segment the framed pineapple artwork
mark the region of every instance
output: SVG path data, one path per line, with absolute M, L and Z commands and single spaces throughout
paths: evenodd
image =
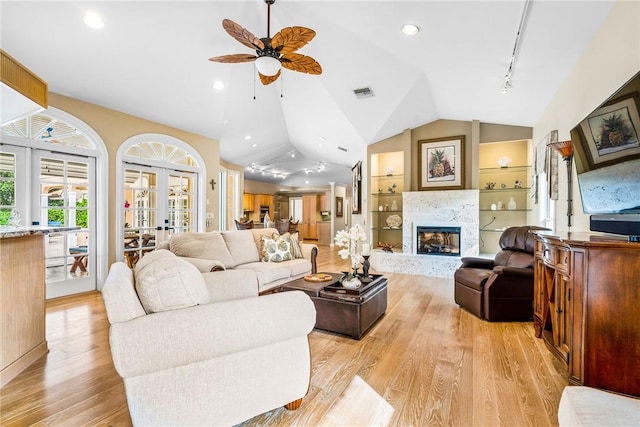
M 617 99 L 597 109 L 580 123 L 580 127 L 584 136 L 587 148 L 586 153 L 589 158 L 592 168 L 598 168 L 598 164 L 626 157 L 640 154 L 640 143 L 639 139 L 640 125 L 640 119 L 638 111 L 638 92 L 626 97 Z
M 418 141 L 419 147 L 419 155 L 418 159 L 419 167 L 419 190 L 464 189 L 464 149 L 465 135 L 456 136 Z

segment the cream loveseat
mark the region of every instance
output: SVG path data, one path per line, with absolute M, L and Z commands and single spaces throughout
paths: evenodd
M 278 231 L 274 228 L 186 233 L 173 235 L 169 240 L 161 242 L 158 246 L 159 249 L 166 249 L 170 251 L 195 265 L 202 272 L 208 272 L 213 269 L 236 270 L 249 270 L 255 272 L 259 293 L 264 293 L 285 283 L 302 277 L 308 274 L 317 272 L 316 261 L 318 249 L 316 245 L 307 243 L 299 243 L 300 252 L 299 257 L 295 257 L 295 250 L 291 252 L 291 259 L 277 262 L 264 262 L 262 250 L 263 244 L 263 238 L 270 238 L 275 234 L 279 236 Z M 290 236 L 287 232 L 282 238 L 288 241 Z M 291 236 L 295 241 L 296 234 Z M 292 247 L 296 243 L 297 242 L 291 242 Z
M 228 270 L 222 274 L 218 272 L 200 273 L 195 266 L 165 250 L 157 250 L 148 254 L 140 260 L 133 271 L 122 261 L 112 265 L 102 290 L 110 326 L 110 346 L 115 369 L 123 379 L 132 423 L 137 426 L 233 425 L 270 410 L 286 405 L 295 410 L 308 390 L 310 378 L 310 354 L 308 336 L 315 324 L 315 308 L 309 297 L 301 292 L 289 292 L 258 296 L 254 272 L 247 270 Z

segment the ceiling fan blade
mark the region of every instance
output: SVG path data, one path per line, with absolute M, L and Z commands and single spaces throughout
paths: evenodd
M 223 19 L 223 27 L 227 32 L 230 35 L 239 42 L 244 45 L 252 49 L 264 50 L 265 48 L 264 43 L 260 39 L 244 28 L 230 19 Z
M 272 83 L 278 79 L 282 71 L 278 71 L 275 75 L 271 76 L 267 76 L 260 73 L 258 73 L 261 81 L 263 85 L 267 85 Z
M 272 47 L 277 51 L 283 54 L 287 53 L 291 53 L 299 49 L 304 46 L 315 37 L 316 33 L 314 30 L 303 27 L 296 26 L 292 27 L 287 27 L 282 29 L 272 38 L 271 43 Z
M 247 54 L 229 54 L 231 55 L 226 55 L 209 58 L 209 61 L 224 63 L 235 63 L 250 62 L 255 61 L 256 57 L 255 55 Z
M 312 57 L 300 54 L 292 53 L 288 53 L 280 58 L 283 67 L 295 71 L 305 73 L 318 75 L 322 73 L 322 69 L 319 63 Z

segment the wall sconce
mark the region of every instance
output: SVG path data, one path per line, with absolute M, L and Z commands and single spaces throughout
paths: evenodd
M 572 140 L 567 140 L 548 144 L 548 146 L 560 153 L 567 166 L 567 184 L 568 182 L 567 208 L 568 226 L 569 232 L 572 225 L 572 215 L 573 211 L 572 206 L 572 171 L 573 149 Z

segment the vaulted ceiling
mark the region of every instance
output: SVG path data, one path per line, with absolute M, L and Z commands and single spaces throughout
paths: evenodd
M 253 163 L 288 175 L 283 178 L 246 171 L 246 177 L 290 186 L 325 185 L 330 181 L 349 183 L 351 166 L 364 158 L 367 145 L 441 118 L 525 126 L 534 125 L 611 9 L 615 1 L 530 1 L 511 77 L 512 88 L 503 94 L 502 89 L 526 1 L 378 1 L 278 0 L 271 8 L 271 35 L 286 26 L 303 26 L 316 30 L 317 36 L 298 52 L 314 57 L 322 66 L 322 75 L 310 75 L 284 70 L 280 80 L 266 87 L 260 83 L 252 63 L 224 64 L 207 61 L 212 56 L 252 52 L 225 33 L 221 24 L 224 17 L 235 21 L 259 37 L 266 37 L 267 7 L 263 0 L 209 1 L 20 2 L 3 0 L 0 4 L 1 47 L 48 82 L 51 91 L 220 140 L 222 159 L 248 168 Z M 105 24 L 101 30 L 90 29 L 82 21 L 87 10 L 100 14 Z M 422 30 L 415 36 L 404 35 L 399 28 L 406 23 L 416 24 Z M 375 96 L 358 100 L 353 90 L 369 87 Z M 225 84 L 222 90 L 212 89 L 216 80 Z M 324 171 L 304 174 L 304 168 Z

